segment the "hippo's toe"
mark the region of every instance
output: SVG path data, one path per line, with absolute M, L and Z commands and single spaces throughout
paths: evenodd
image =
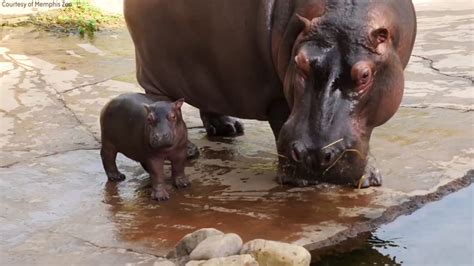
M 244 127 L 242 123 L 240 121 L 236 120 L 235 120 L 234 124 L 234 128 L 235 128 L 237 134 L 240 135 L 244 133 Z
M 228 137 L 242 135 L 244 132 L 244 127 L 242 123 L 233 117 L 222 115 L 210 113 L 201 113 L 201 117 L 206 131 L 209 136 L 223 136 Z
M 159 186 L 157 189 L 153 188 L 151 194 L 151 198 L 155 200 L 162 201 L 168 200 L 170 197 L 168 193 L 164 187 L 163 186 Z
M 366 188 L 370 186 L 381 186 L 382 184 L 382 176 L 380 172 L 376 167 L 371 164 L 367 164 L 364 174 L 354 185 L 359 188 Z
M 193 143 L 188 140 L 187 145 L 187 158 L 188 160 L 193 159 L 195 159 L 199 157 L 200 153 L 198 147 Z
M 184 188 L 190 185 L 191 184 L 189 180 L 185 175 L 184 177 L 180 177 L 174 178 L 174 185 L 178 188 Z

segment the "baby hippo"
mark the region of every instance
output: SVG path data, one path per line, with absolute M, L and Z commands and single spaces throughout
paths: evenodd
M 190 183 L 184 172 L 186 157 L 187 135 L 187 128 L 182 118 L 181 109 L 184 99 L 180 99 L 174 102 L 156 101 L 151 96 L 137 93 L 130 93 L 121 95 L 113 99 L 103 108 L 100 118 L 102 147 L 101 152 L 102 163 L 109 181 L 121 181 L 125 179 L 125 175 L 119 172 L 116 165 L 116 156 L 118 151 L 131 159 L 140 162 L 142 166 L 150 175 L 152 183 L 152 189 L 151 198 L 158 200 L 169 200 L 169 195 L 165 188 L 164 160 L 171 160 L 173 184 L 177 187 L 187 187 Z

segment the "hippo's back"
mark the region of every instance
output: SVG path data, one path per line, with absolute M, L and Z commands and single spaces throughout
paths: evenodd
M 151 104 L 155 101 L 150 97 L 143 94 L 135 93 L 129 93 L 127 94 L 123 94 L 113 99 L 105 105 L 101 112 L 100 118 L 101 134 L 102 143 L 106 142 L 116 148 L 116 150 L 135 160 L 139 160 L 138 155 L 143 154 L 143 148 L 148 146 L 145 143 L 145 133 L 146 111 L 143 104 Z
M 172 100 L 184 97 L 188 103 L 204 111 L 213 112 L 247 118 L 266 119 L 268 106 L 274 99 L 283 97 L 281 87 L 272 63 L 270 43 L 270 25 L 272 1 L 258 0 L 240 0 L 226 1 L 206 0 L 198 1 L 176 0 L 127 0 L 125 4 L 125 16 L 136 50 L 138 81 L 147 93 L 167 96 Z

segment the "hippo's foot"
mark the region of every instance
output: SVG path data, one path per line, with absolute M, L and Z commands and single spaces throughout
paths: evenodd
M 315 180 L 306 179 L 298 178 L 294 178 L 288 177 L 288 176 L 283 174 L 278 177 L 277 176 L 277 180 L 280 184 L 285 185 L 287 185 L 297 187 L 302 187 L 311 186 L 319 184 L 319 182 Z
M 119 172 L 115 173 L 107 173 L 108 181 L 117 182 L 118 182 L 122 181 L 126 179 L 126 176 L 123 174 Z
M 206 131 L 209 136 L 236 136 L 244 134 L 244 128 L 242 123 L 236 119 L 232 117 L 213 113 L 201 112 L 201 118 Z
M 200 153 L 198 147 L 193 143 L 188 140 L 187 145 L 187 158 L 188 160 L 193 159 L 195 159 L 199 157 Z
M 366 188 L 370 186 L 381 186 L 382 184 L 382 176 L 380 172 L 376 167 L 371 164 L 367 164 L 366 168 L 365 169 L 364 174 L 354 185 L 359 188 Z
M 179 177 L 173 178 L 175 187 L 179 188 L 183 188 L 187 187 L 191 184 L 189 180 L 186 176 L 183 176 Z
M 151 197 L 152 199 L 160 201 L 164 201 L 169 199 L 170 197 L 168 193 L 164 187 L 164 185 L 158 185 L 156 188 L 152 188 Z

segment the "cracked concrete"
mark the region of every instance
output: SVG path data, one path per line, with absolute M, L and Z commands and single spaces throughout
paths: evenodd
M 464 112 L 469 112 L 474 110 L 474 106 L 468 106 L 456 104 L 442 103 L 437 103 L 439 104 L 433 103 L 428 104 L 424 103 L 426 104 L 401 104 L 400 107 L 409 108 L 416 108 L 420 109 L 433 108 L 451 110 L 459 111 Z
M 472 76 L 462 75 L 456 75 L 445 73 L 444 73 L 438 68 L 434 66 L 434 60 L 426 57 L 413 54 L 412 57 L 415 57 L 420 58 L 429 62 L 429 67 L 440 74 L 446 76 L 450 77 L 454 77 L 466 79 L 471 81 L 471 84 L 474 80 Z
M 127 180 L 117 185 L 107 183 L 100 160 L 98 116 L 101 108 L 109 99 L 123 92 L 142 91 L 135 82 L 133 48 L 127 30 L 101 33 L 93 40 L 81 40 L 74 36 L 59 36 L 27 28 L 0 28 L 0 83 L 2 87 L 0 102 L 0 235 L 0 256 L 2 264 L 11 265 L 35 264 L 153 264 L 159 256 L 165 255 L 184 234 L 202 227 L 215 227 L 226 232 L 237 232 L 245 240 L 263 238 L 297 243 L 312 249 L 328 246 L 392 220 L 473 182 L 472 174 L 465 175 L 474 166 L 472 56 L 472 42 L 465 37 L 474 16 L 472 8 L 446 7 L 444 1 L 427 5 L 422 0 L 417 4 L 419 31 L 412 58 L 406 70 L 406 90 L 402 105 L 396 116 L 383 126 L 376 129 L 371 142 L 371 151 L 384 177 L 383 187 L 360 190 L 323 184 L 315 187 L 301 188 L 281 187 L 275 183 L 275 146 L 269 125 L 258 121 L 244 121 L 247 135 L 233 139 L 207 139 L 196 109 L 186 105 L 184 112 L 191 139 L 201 148 L 201 159 L 189 163 L 186 170 L 192 182 L 191 189 L 171 190 L 171 201 L 159 204 L 149 199 L 149 179 L 139 165 L 119 155 L 119 167 L 127 176 Z

